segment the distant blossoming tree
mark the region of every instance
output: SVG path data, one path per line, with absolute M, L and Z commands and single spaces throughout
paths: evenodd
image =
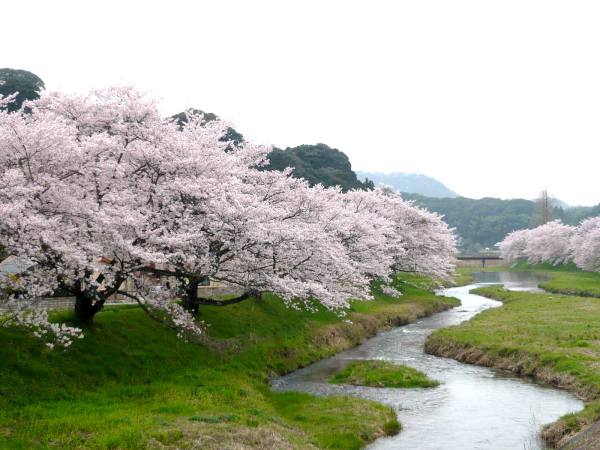
M 585 270 L 595 271 L 600 272 L 600 216 L 583 221 L 574 234 L 571 240 L 571 244 L 573 259 L 574 263 L 579 267 Z
M 27 264 L 20 276 L 0 275 L 0 288 L 9 293 L 4 306 L 10 310 L 9 321 L 32 326 L 38 335 L 55 336 L 55 343 L 65 346 L 82 331 L 50 322 L 36 299 L 60 289 L 75 296 L 75 313 L 80 322 L 89 322 L 113 294 L 120 293 L 136 300 L 150 315 L 167 323 L 182 335 L 199 334 L 203 330 L 194 317 L 202 304 L 226 305 L 241 301 L 263 292 L 273 292 L 289 304 L 316 299 L 330 310 L 346 307 L 350 298 L 370 299 L 370 282 L 375 279 L 387 282 L 393 269 L 419 272 L 446 278 L 453 270 L 454 235 L 439 216 L 415 207 L 390 190 L 340 192 L 338 188 L 310 187 L 306 181 L 292 178 L 289 172 L 261 171 L 270 148 L 243 141 L 233 146 L 224 137 L 229 129 L 226 124 L 191 114 L 184 123 L 161 118 L 155 102 L 132 88 L 110 88 L 83 96 L 46 93 L 39 99 L 25 104 L 28 114 L 0 112 L 0 244 Z M 198 286 L 212 279 L 238 286 L 241 295 L 224 301 L 198 297 Z M 159 286 L 148 282 L 148 275 L 165 277 L 170 281 Z M 126 279 L 133 281 L 134 291 L 124 292 L 121 288 Z M 9 104 L 12 99 L 1 99 L 0 106 Z
M 552 221 L 535 228 L 529 232 L 528 241 L 525 250 L 528 259 L 532 264 L 545 263 L 549 263 L 555 265 L 565 263 L 571 259 L 571 239 L 575 230 L 574 227 L 560 223 L 560 221 Z
M 560 264 L 572 261 L 581 269 L 595 271 L 600 271 L 600 217 L 596 217 L 585 220 L 577 227 L 562 224 L 556 220 L 532 229 L 516 231 L 508 235 L 499 245 L 503 258 L 511 262 L 523 260 L 533 264 L 543 263 Z
M 511 262 L 523 259 L 533 264 L 548 263 L 555 265 L 567 262 L 571 259 L 571 239 L 575 232 L 575 227 L 563 224 L 558 221 L 552 221 L 532 229 L 524 230 L 520 230 L 509 234 L 499 245 L 503 258 Z
M 531 230 L 526 229 L 524 230 L 520 230 L 514 231 L 508 234 L 503 241 L 499 243 L 499 247 L 502 258 L 511 263 L 513 263 L 523 259 L 527 259 L 526 249 L 527 247 L 529 235 Z

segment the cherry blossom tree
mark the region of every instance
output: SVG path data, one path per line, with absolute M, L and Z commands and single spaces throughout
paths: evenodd
M 354 202 L 357 206 L 357 212 L 369 211 L 376 216 L 389 222 L 390 226 L 385 237 L 384 250 L 378 250 L 381 259 L 383 254 L 392 261 L 382 260 L 383 265 L 390 264 L 394 272 L 409 272 L 418 273 L 430 276 L 435 279 L 448 279 L 452 277 L 455 268 L 456 240 L 453 230 L 449 228 L 440 215 L 428 211 L 402 199 L 401 195 L 387 186 L 370 191 L 354 191 L 347 194 L 354 197 Z
M 525 251 L 529 262 L 533 264 L 548 263 L 555 265 L 561 264 L 567 262 L 571 257 L 571 249 L 570 244 L 571 238 L 575 230 L 572 226 L 562 224 L 560 221 L 552 221 L 538 227 L 530 231 L 527 244 Z
M 348 209 L 346 196 L 336 188 L 310 187 L 306 181 L 292 178 L 289 173 L 238 168 L 244 171 L 239 177 L 228 182 L 226 189 L 222 189 L 220 178 L 198 186 L 202 190 L 192 193 L 189 182 L 169 183 L 169 201 L 162 203 L 178 214 L 158 210 L 156 214 L 168 221 L 164 226 L 169 231 L 152 242 L 158 247 L 170 249 L 166 254 L 167 269 L 161 269 L 158 273 L 175 278 L 184 303 L 195 313 L 201 304 L 225 306 L 267 291 L 275 293 L 288 302 L 317 298 L 326 307 L 336 309 L 348 306 L 348 298 L 369 298 L 369 282 L 374 277 L 386 278 L 389 274 L 391 260 L 385 258 L 385 235 L 379 232 L 389 226 L 386 220 L 368 212 L 359 214 Z M 239 287 L 243 294 L 223 302 L 197 297 L 199 283 L 210 279 L 225 282 Z M 251 153 L 255 165 L 263 164 L 267 152 Z M 217 186 L 216 192 L 206 196 L 206 185 Z M 187 133 L 194 122 L 181 131 Z
M 524 230 L 520 230 L 514 231 L 508 234 L 503 241 L 499 243 L 499 246 L 502 258 L 511 263 L 527 258 L 526 249 L 531 230 L 526 229 Z
M 177 131 L 175 125 L 162 121 L 154 103 L 132 89 L 120 88 L 94 92 L 88 96 L 67 96 L 51 94 L 26 104 L 32 114 L 0 113 L 0 228 L 3 245 L 13 254 L 29 262 L 27 270 L 18 277 L 4 277 L 3 284 L 11 293 L 9 300 L 14 317 L 34 317 L 23 312 L 35 305 L 35 300 L 59 288 L 75 296 L 75 313 L 80 321 L 89 322 L 110 296 L 116 293 L 124 280 L 134 272 L 160 256 L 150 253 L 143 244 L 152 232 L 152 224 L 147 221 L 146 206 L 152 200 L 157 171 L 152 169 L 160 150 Z M 178 308 L 169 306 L 171 314 Z
M 565 225 L 557 221 L 551 222 L 530 230 L 519 230 L 508 235 L 500 244 L 501 253 L 504 258 L 511 262 L 523 260 L 533 264 L 542 263 L 561 264 L 572 261 L 580 268 L 584 270 L 600 271 L 600 217 L 595 217 L 586 220 L 576 227 Z
M 571 241 L 571 246 L 574 263 L 579 267 L 585 270 L 595 271 L 600 272 L 600 216 L 584 220 L 573 235 Z
M 119 293 L 135 299 L 149 314 L 173 327 L 180 335 L 201 334 L 201 326 L 192 318 L 202 304 L 225 306 L 271 291 L 291 305 L 316 300 L 331 310 L 346 307 L 350 298 L 369 299 L 371 280 L 389 281 L 392 270 L 416 271 L 443 278 L 451 273 L 456 241 L 441 217 L 414 206 L 389 190 L 342 192 L 337 188 L 310 187 L 306 181 L 292 178 L 289 171 L 260 171 L 271 148 L 244 142 L 232 147 L 224 138 L 228 125 L 192 114 L 184 124 L 161 118 L 155 102 L 132 88 L 110 88 L 83 96 L 46 93 L 40 99 L 24 104 L 30 114 L 0 112 L 0 244 L 27 264 L 21 275 L 0 277 L 0 287 L 9 292 L 6 303 L 11 321 L 31 325 L 39 335 L 55 336 L 57 344 L 67 346 L 72 338 L 82 335 L 80 330 L 48 322 L 47 315 L 38 308 L 37 299 L 60 288 L 75 297 L 75 314 L 81 322 L 89 322 L 112 295 Z M 198 297 L 198 286 L 210 280 L 224 281 L 239 288 L 240 296 L 223 301 Z M 165 277 L 169 281 L 158 286 L 149 282 L 149 275 Z M 134 283 L 134 292 L 123 292 L 122 285 L 127 278 Z

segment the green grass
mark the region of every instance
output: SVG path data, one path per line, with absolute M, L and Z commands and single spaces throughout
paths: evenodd
M 337 384 L 347 384 L 361 386 L 380 387 L 403 388 L 426 388 L 438 386 L 440 383 L 429 378 L 423 373 L 413 368 L 404 365 L 400 365 L 389 362 L 373 360 L 375 361 L 354 361 L 350 363 L 342 370 L 336 374 L 330 379 L 330 383 Z
M 430 277 L 421 274 L 407 273 L 402 273 L 401 277 L 403 282 L 407 285 L 415 287 L 432 292 L 441 287 L 440 282 L 437 282 Z
M 550 292 L 589 297 L 600 297 L 600 273 L 583 271 L 575 268 L 571 265 L 563 266 L 548 266 L 535 266 L 535 271 L 541 271 L 550 277 L 547 281 L 540 283 L 540 287 Z
M 97 315 L 93 326 L 85 330 L 85 338 L 76 341 L 68 351 L 52 351 L 22 330 L 7 328 L 0 329 L 0 449 L 57 448 L 111 448 L 128 449 L 152 447 L 220 449 L 229 447 L 318 448 L 354 449 L 398 428 L 394 413 L 390 408 L 374 402 L 350 397 L 317 397 L 302 393 L 273 393 L 267 384 L 270 376 L 291 371 L 356 344 L 385 326 L 398 325 L 456 304 L 454 300 L 442 298 L 400 282 L 404 296 L 396 300 L 377 293 L 372 302 L 354 302 L 348 316 L 342 317 L 318 307 L 315 313 L 285 308 L 279 300 L 269 295 L 226 307 L 204 307 L 201 318 L 207 323 L 208 345 L 181 342 L 170 330 L 150 320 L 138 307 L 110 307 Z
M 451 286 L 463 286 L 468 285 L 474 283 L 473 273 L 482 271 L 483 270 L 478 268 L 464 267 L 457 267 L 455 272 L 456 272 Z
M 573 296 L 550 293 L 533 293 L 508 291 L 496 286 L 477 288 L 471 292 L 505 302 L 502 307 L 484 311 L 472 319 L 457 326 L 439 330 L 433 333 L 426 344 L 426 351 L 442 356 L 453 357 L 462 361 L 507 369 L 522 375 L 530 375 L 542 380 L 577 392 L 590 401 L 582 412 L 567 416 L 553 427 L 545 431 L 546 439 L 555 443 L 563 436 L 579 430 L 582 426 L 600 418 L 600 301 L 594 298 Z M 578 280 L 586 275 L 573 271 L 572 280 Z

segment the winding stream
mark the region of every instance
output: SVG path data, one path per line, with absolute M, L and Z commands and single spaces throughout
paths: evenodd
M 529 450 L 545 448 L 538 435 L 542 425 L 553 421 L 565 414 L 582 409 L 583 403 L 569 393 L 487 368 L 464 364 L 448 359 L 425 354 L 422 350 L 428 335 L 434 330 L 464 322 L 485 309 L 501 306 L 501 302 L 470 294 L 469 290 L 487 283 L 503 284 L 510 290 L 537 290 L 539 279 L 530 273 L 486 273 L 476 274 L 477 284 L 443 290 L 439 294 L 460 298 L 462 305 L 445 312 L 439 313 L 409 325 L 383 332 L 356 347 L 274 380 L 272 384 L 273 389 L 283 391 L 304 391 L 319 395 L 349 394 L 375 400 L 392 406 L 404 428 L 398 436 L 378 439 L 368 449 L 453 450 Z M 381 359 L 405 364 L 418 369 L 441 382 L 440 387 L 425 389 L 375 388 L 328 384 L 327 380 L 350 361 L 361 359 Z

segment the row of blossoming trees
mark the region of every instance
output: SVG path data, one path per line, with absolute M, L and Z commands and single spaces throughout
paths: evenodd
M 206 121 L 192 113 L 184 125 L 161 117 L 155 102 L 132 88 L 112 88 L 81 96 L 52 93 L 24 105 L 25 110 L 12 113 L 0 109 L 0 244 L 26 264 L 27 270 L 18 276 L 0 275 L 0 287 L 6 294 L 2 302 L 4 322 L 32 327 L 37 335 L 53 340 L 48 345 L 68 345 L 82 330 L 50 322 L 38 299 L 59 289 L 75 297 L 75 313 L 80 322 L 89 322 L 111 296 L 119 292 L 136 300 L 149 314 L 176 328 L 181 335 L 203 332 L 194 315 L 201 304 L 230 304 L 269 291 L 290 305 L 317 300 L 329 309 L 347 308 L 349 299 L 369 299 L 372 280 L 381 280 L 387 292 L 394 292 L 387 284 L 393 271 L 419 272 L 444 279 L 452 273 L 455 236 L 439 216 L 414 206 L 389 189 L 343 192 L 336 188 L 313 187 L 285 172 L 261 170 L 270 148 L 245 142 L 234 145 L 223 138 L 229 127 L 220 121 Z M 198 286 L 210 279 L 230 283 L 244 291 L 239 297 L 220 302 L 198 297 Z M 169 279 L 161 288 L 147 284 L 149 274 Z M 133 280 L 134 291 L 121 292 L 125 279 Z
M 558 221 L 550 222 L 533 229 L 515 231 L 507 236 L 500 244 L 500 248 L 503 258 L 511 262 L 523 260 L 533 264 L 548 263 L 556 265 L 568 262 L 573 262 L 581 269 L 593 271 L 600 271 L 600 217 L 596 217 L 585 220 L 577 227 L 562 224 Z

